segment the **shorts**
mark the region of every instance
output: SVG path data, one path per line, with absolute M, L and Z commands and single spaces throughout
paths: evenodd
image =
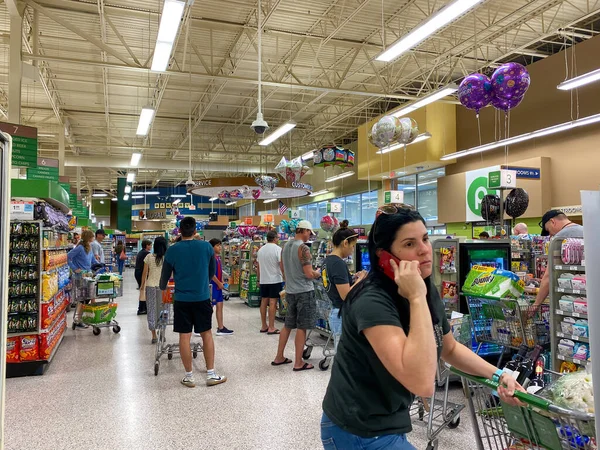
M 217 289 L 217 287 L 216 286 L 211 284 L 212 292 L 212 304 L 213 306 L 217 304 L 218 303 L 222 303 L 224 299 L 223 292 L 223 290 Z
M 316 299 L 314 291 L 310 291 L 296 294 L 286 293 L 286 297 L 288 305 L 285 320 L 285 327 L 289 329 L 297 329 L 305 330 L 314 328 L 316 325 L 316 318 L 317 314 L 316 307 Z
M 212 319 L 213 309 L 210 300 L 204 301 L 186 302 L 178 301 L 174 301 L 174 315 L 173 328 L 174 332 L 184 334 L 193 332 L 202 333 L 212 329 Z
M 279 283 L 269 284 L 260 284 L 260 294 L 262 298 L 279 299 L 280 297 L 279 293 L 281 292 L 282 288 L 282 284 L 280 281 Z

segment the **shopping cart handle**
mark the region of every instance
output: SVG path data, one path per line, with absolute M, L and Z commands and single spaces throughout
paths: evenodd
M 515 391 L 515 398 L 528 405 L 545 411 L 549 410 L 551 402 L 540 397 L 519 391 Z M 461 377 L 485 386 L 495 391 L 499 388 L 499 383 L 483 377 L 474 376 L 463 372 L 454 367 L 450 367 L 450 370 L 457 375 Z

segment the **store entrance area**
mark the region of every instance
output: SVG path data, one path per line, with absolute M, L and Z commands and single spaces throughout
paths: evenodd
M 180 358 L 175 354 L 172 360 L 162 359 L 158 376 L 154 376 L 154 351 L 145 316 L 137 316 L 138 296 L 132 270 L 125 270 L 124 295 L 119 302 L 118 319 L 122 329 L 118 335 L 104 328 L 99 336 L 93 336 L 92 329 L 75 331 L 69 327 L 55 357 L 44 376 L 6 379 L 5 449 L 59 449 L 83 448 L 135 450 L 153 448 L 184 449 L 280 449 L 313 450 L 321 447 L 320 432 L 321 404 L 331 372 L 316 370 L 294 373 L 291 366 L 273 367 L 269 364 L 275 356 L 278 337 L 259 333 L 260 319 L 258 308 L 249 308 L 238 298 L 233 298 L 225 304 L 228 326 L 236 331 L 234 336 L 216 337 L 216 368 L 228 377 L 228 383 L 209 388 L 200 383 L 193 389 L 185 389 L 180 385 L 183 369 Z M 443 430 L 439 449 L 455 449 L 476 448 L 467 411 L 463 411 L 459 428 Z M 414 431 L 409 438 L 417 450 L 427 447 L 426 426 L 413 422 Z M 202 356 L 193 361 L 196 380 L 203 380 L 206 370 Z M 451 400 L 462 402 L 462 388 L 457 384 L 451 388 Z M 315 365 L 321 358 L 321 350 L 315 347 L 311 359 Z M 293 338 L 285 354 L 293 356 Z M 176 337 L 169 328 L 167 340 L 175 341 Z

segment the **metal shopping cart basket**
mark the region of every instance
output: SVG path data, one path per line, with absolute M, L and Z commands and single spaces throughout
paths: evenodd
M 111 328 L 115 334 L 120 333 L 121 329 L 119 323 L 115 320 L 118 304 L 113 300 L 122 295 L 122 282 L 109 281 L 111 280 L 81 278 L 74 281 L 74 289 L 77 296 L 77 301 L 82 301 L 91 300 L 91 304 L 84 304 L 81 317 L 81 322 L 92 326 L 93 334 L 97 336 L 101 333 L 101 328 Z M 77 327 L 74 319 L 73 326 L 73 330 Z M 99 299 L 107 299 L 104 301 L 96 301 Z
M 433 450 L 438 448 L 438 436 L 444 429 L 448 428 L 453 429 L 458 427 L 460 423 L 460 414 L 465 405 L 452 403 L 448 400 L 450 379 L 450 368 L 440 359 L 436 376 L 436 390 L 431 398 L 426 398 L 416 397 L 411 406 L 410 413 L 412 420 L 415 425 L 424 424 L 427 429 L 427 439 L 428 441 L 427 450 Z M 471 341 L 471 324 L 469 316 L 463 316 L 450 320 L 451 330 L 457 342 L 468 345 Z
M 172 359 L 174 354 L 180 353 L 179 343 L 167 343 L 166 334 L 167 327 L 173 325 L 174 315 L 173 307 L 175 284 L 169 283 L 162 296 L 156 296 L 156 319 L 155 328 L 157 332 L 157 341 L 155 351 L 154 373 L 157 377 L 160 367 L 160 360 L 162 356 L 166 354 L 168 361 Z M 193 359 L 196 359 L 198 354 L 203 351 L 201 343 L 195 341 L 191 346 Z
M 489 379 L 472 376 L 451 367 L 452 372 L 462 377 L 463 386 L 468 404 L 476 438 L 478 450 L 532 449 L 565 450 L 596 450 L 595 421 L 594 414 L 576 411 L 558 406 L 552 402 L 539 396 L 518 392 L 514 395 L 526 406 L 516 407 L 503 404 L 495 394 L 499 384 Z M 560 374 L 547 372 L 552 378 L 560 377 Z
M 329 369 L 330 361 L 335 355 L 334 337 L 329 326 L 329 318 L 332 308 L 332 304 L 322 283 L 320 280 L 314 280 L 317 315 L 316 327 L 308 331 L 303 356 L 304 359 L 309 359 L 312 353 L 314 347 L 322 347 L 323 358 L 319 363 L 319 368 L 324 371 Z

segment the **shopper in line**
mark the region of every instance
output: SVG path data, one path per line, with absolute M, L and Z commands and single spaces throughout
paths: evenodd
M 124 266 L 126 259 L 126 255 L 124 252 L 124 246 L 121 240 L 118 240 L 116 245 L 114 249 L 114 257 L 116 262 L 117 260 L 117 265 L 119 273 L 119 275 L 123 275 Z M 123 258 L 123 255 L 125 255 L 125 258 Z
M 138 289 L 142 288 L 141 287 L 143 268 L 144 270 L 144 263 L 146 256 L 150 253 L 152 246 L 152 242 L 148 240 L 142 240 L 142 249 L 138 253 L 136 257 L 135 269 L 134 274 L 136 280 L 138 284 Z M 140 300 L 138 307 L 137 315 L 147 314 L 146 302 Z
M 74 231 L 72 239 L 69 243 L 68 246 L 68 251 L 72 250 L 73 248 L 77 246 L 80 240 L 80 234 Z
M 212 291 L 212 303 L 216 310 L 217 326 L 218 324 L 216 335 L 219 336 L 231 336 L 234 332 L 224 326 L 223 313 L 224 306 L 223 299 L 224 301 L 223 291 L 224 287 L 223 280 L 223 275 L 221 259 L 222 244 L 220 239 L 213 238 L 209 242 L 213 249 L 215 257 L 216 268 L 215 273 L 210 282 Z
M 559 210 L 550 210 L 544 214 L 540 223 L 541 230 L 541 235 L 562 238 L 584 238 L 584 227 L 570 221 L 566 214 Z M 536 298 L 531 312 L 534 313 L 545 300 L 548 296 L 550 291 L 550 271 L 546 270 L 542 278 Z
M 167 248 L 167 240 L 163 237 L 157 237 L 154 242 L 153 247 L 153 253 L 147 255 L 144 261 L 144 269 L 142 275 L 142 281 L 140 291 L 140 300 L 146 301 L 148 327 L 152 334 L 152 338 L 151 343 L 154 344 L 158 341 L 156 332 L 157 324 L 158 301 L 162 304 L 162 292 L 160 289 L 160 281 L 163 263 Z
M 78 245 L 68 253 L 68 264 L 72 272 L 73 291 L 75 292 L 75 300 L 78 301 L 74 320 L 77 328 L 87 328 L 89 327 L 81 322 L 81 316 L 84 304 L 90 303 L 90 300 L 81 298 L 81 293 L 83 289 L 83 274 L 91 271 L 92 264 L 94 257 L 91 245 L 94 238 L 94 233 L 90 230 L 84 230 L 81 235 L 81 239 Z
M 367 275 L 367 271 L 361 271 L 356 274 L 356 279 L 354 283 L 345 260 L 354 252 L 358 238 L 358 234 L 347 228 L 347 222 L 343 220 L 339 230 L 335 232 L 332 238 L 333 249 L 330 255 L 325 258 L 322 268 L 322 278 L 324 286 L 328 296 L 332 303 L 332 308 L 329 317 L 329 325 L 334 338 L 334 346 L 336 350 L 342 333 L 342 324 L 341 311 L 343 304 L 352 288 Z
M 518 236 L 524 236 L 528 235 L 528 226 L 524 223 L 519 223 L 517 224 L 516 224 L 513 230 L 513 235 Z
M 102 229 L 98 229 L 95 234 L 95 240 L 92 241 L 91 246 L 94 255 L 95 263 L 105 265 L 105 260 L 104 251 L 102 245 L 103 240 L 105 239 L 106 235 L 105 231 Z
M 486 231 L 482 231 L 479 235 L 479 239 L 482 240 L 486 240 L 490 239 L 490 236 L 488 232 Z
M 407 450 L 415 448 L 407 441 L 406 434 L 411 431 L 410 407 L 415 395 L 427 398 L 433 395 L 439 355 L 448 363 L 467 373 L 500 380 L 498 392 L 502 401 L 512 405 L 519 404 L 513 397 L 514 389 L 522 389 L 511 376 L 505 374 L 454 340 L 439 293 L 430 279 L 432 271 L 432 248 L 425 223 L 419 212 L 390 205 L 382 207 L 369 234 L 368 247 L 372 270 L 366 278 L 350 292 L 344 306 L 342 334 L 323 405 L 321 432 L 323 446 L 326 450 L 338 448 L 348 450 L 370 448 Z M 393 271 L 393 277 L 386 275 L 379 265 L 384 251 L 389 252 L 399 262 L 390 261 L 388 269 Z
M 286 297 L 288 305 L 284 326 L 280 336 L 277 354 L 271 364 L 275 366 L 292 363 L 293 362 L 283 355 L 292 329 L 296 329 L 294 371 L 300 371 L 313 369 L 314 365 L 304 362 L 302 356 L 306 339 L 306 330 L 314 327 L 316 323 L 316 303 L 313 280 L 320 278 L 320 272 L 312 269 L 312 258 L 309 247 L 305 244 L 314 233 L 310 221 L 303 220 L 298 223 L 294 240 L 287 242 L 282 252 L 282 272 L 286 280 Z
M 212 318 L 213 310 L 210 300 L 209 282 L 215 274 L 215 263 L 213 247 L 206 241 L 193 240 L 196 233 L 196 220 L 192 217 L 186 217 L 180 221 L 180 229 L 182 240 L 169 248 L 164 259 L 160 282 L 160 289 L 165 291 L 168 282 L 172 275 L 175 283 L 174 302 L 174 331 L 179 334 L 180 353 L 185 370 L 185 376 L 180 382 L 187 387 L 196 387 L 196 382 L 193 375 L 192 356 L 190 342 L 192 330 L 200 334 L 203 342 L 203 352 L 207 369 L 207 386 L 212 386 L 226 382 L 227 378 L 216 373 L 214 364 L 215 354 L 214 340 L 212 334 Z
M 267 244 L 260 248 L 257 253 L 257 259 L 258 267 L 257 274 L 260 287 L 261 303 L 260 309 L 261 321 L 261 327 L 260 332 L 270 335 L 280 334 L 280 330 L 275 327 L 275 319 L 277 304 L 282 289 L 283 277 L 281 269 L 281 256 L 282 250 L 278 243 L 278 235 L 276 231 L 269 231 L 267 234 Z M 269 314 L 267 326 L 267 308 Z

